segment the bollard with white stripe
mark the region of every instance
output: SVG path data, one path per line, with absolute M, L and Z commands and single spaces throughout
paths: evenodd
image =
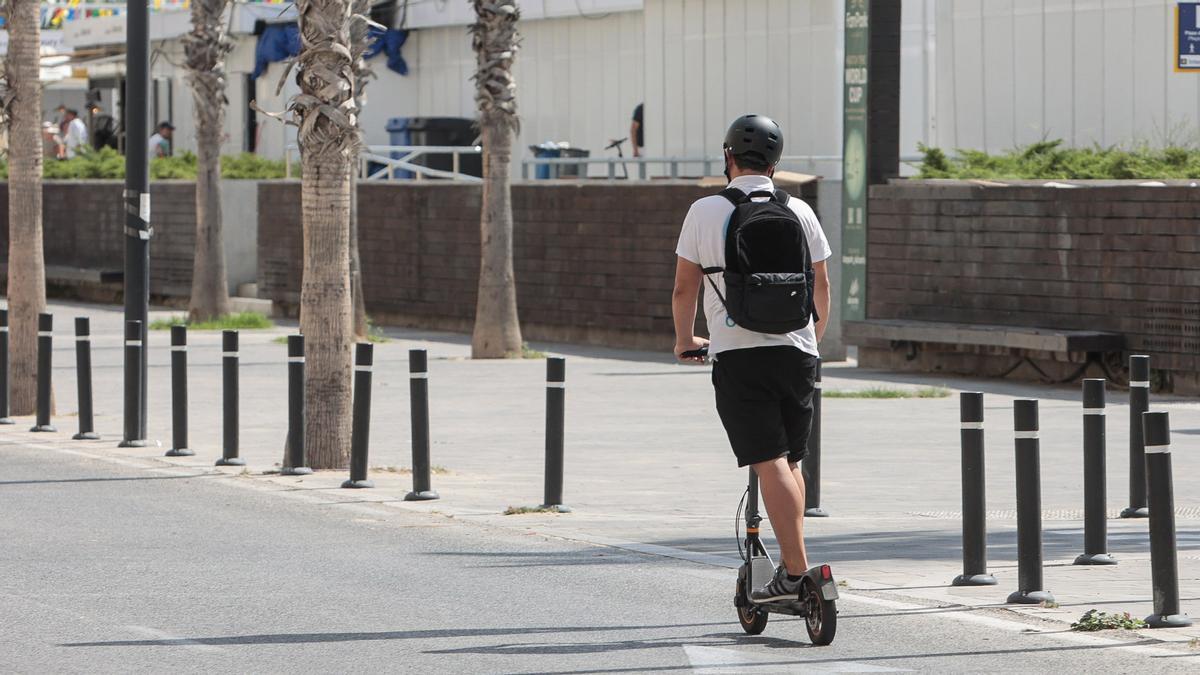
M 75 327 L 79 432 L 72 437 L 76 440 L 96 440 L 100 438 L 99 434 L 94 431 L 93 408 L 93 397 L 90 332 L 90 320 L 86 317 L 75 317 Z
M 9 351 L 9 322 L 7 309 L 0 309 L 0 425 L 11 425 L 16 423 L 10 416 Z
M 1007 602 L 1017 604 L 1036 604 L 1055 601 L 1052 594 L 1044 589 L 1040 481 L 1040 452 L 1038 406 L 1037 400 L 1015 400 L 1014 405 L 1014 429 L 1016 464 L 1016 489 L 1018 553 L 1018 590 L 1008 596 Z
M 187 336 L 187 326 L 171 326 L 171 379 L 172 401 L 172 447 L 164 454 L 168 456 L 194 456 L 194 452 L 189 446 L 188 433 Z
M 1123 518 L 1144 518 L 1149 516 L 1143 437 L 1142 416 L 1149 408 L 1149 395 L 1150 379 L 1149 356 L 1143 355 L 1132 355 L 1130 359 L 1129 405 L 1130 409 L 1129 432 L 1129 506 L 1119 515 Z
M 38 313 L 37 353 L 36 425 L 29 430 L 35 432 L 53 432 L 58 431 L 51 423 L 52 385 L 52 337 L 53 315 L 49 313 Z
M 145 446 L 145 440 L 140 437 L 140 414 L 142 396 L 140 370 L 142 359 L 142 327 L 140 321 L 131 320 L 125 322 L 124 359 L 124 384 L 123 439 L 118 446 L 124 448 Z
M 426 349 L 411 349 L 409 353 L 410 379 L 410 392 L 413 490 L 404 497 L 405 501 L 437 500 L 440 496 L 431 486 L 430 438 L 429 423 L 428 385 L 428 362 Z
M 546 414 L 544 500 L 542 508 L 563 512 L 570 512 L 570 508 L 563 505 L 564 443 L 565 427 L 565 359 L 561 357 L 549 357 L 547 361 L 546 401 L 547 407 Z
M 215 463 L 219 466 L 243 466 L 246 462 L 239 455 L 239 363 L 238 331 L 226 329 L 222 334 L 223 413 L 223 456 Z
M 1151 564 L 1154 613 L 1145 619 L 1150 628 L 1186 627 L 1192 625 L 1192 620 L 1181 612 L 1179 592 L 1175 516 L 1168 412 L 1145 412 L 1143 416 L 1144 449 L 1149 486 L 1149 529 L 1151 548 Z
M 963 573 L 952 581 L 953 586 L 973 586 L 994 585 L 998 582 L 987 570 L 986 529 L 986 513 L 984 443 L 984 398 L 981 392 L 962 392 L 960 396 L 960 424 L 963 532 L 962 537 L 963 559 Z
M 304 380 L 305 376 L 305 360 L 304 339 L 303 335 L 289 335 L 287 339 L 288 361 L 289 420 L 284 465 L 281 469 L 281 475 L 307 475 L 313 472 L 307 465 L 304 436 L 306 429 Z
M 1105 379 L 1084 379 L 1083 384 L 1084 492 L 1084 553 L 1076 558 L 1074 565 L 1112 565 L 1118 562 L 1107 552 L 1106 513 L 1106 452 Z
M 355 353 L 352 431 L 350 478 L 341 485 L 342 488 L 374 488 L 374 483 L 368 479 L 368 462 L 373 354 L 373 345 L 369 343 L 357 343 Z
M 801 472 L 805 482 L 805 517 L 828 517 L 829 513 L 820 507 L 821 497 L 820 483 L 821 479 L 821 426 L 822 392 L 821 359 L 817 359 L 813 396 L 811 428 L 807 444 L 807 454 L 801 462 Z

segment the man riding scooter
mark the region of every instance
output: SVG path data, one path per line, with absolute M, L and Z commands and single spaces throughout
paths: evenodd
M 762 496 L 783 557 L 771 582 L 749 594 L 755 604 L 796 598 L 809 563 L 803 537 L 805 485 L 798 463 L 805 457 L 811 424 L 819 342 L 827 325 L 830 309 L 830 292 L 826 261 L 832 253 L 816 215 L 807 204 L 776 190 L 772 178 L 784 148 L 782 129 L 772 120 L 760 115 L 744 115 L 732 123 L 724 140 L 724 159 L 729 186 L 719 194 L 695 201 L 685 218 L 676 251 L 677 263 L 672 305 L 676 339 L 673 353 L 680 361 L 697 364 L 712 359 L 716 407 L 739 467 L 752 466 L 758 477 Z M 699 291 L 706 279 L 710 287 L 703 301 L 710 339 L 695 337 L 693 328 Z

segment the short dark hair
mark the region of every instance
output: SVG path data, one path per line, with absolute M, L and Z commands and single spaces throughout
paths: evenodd
M 741 155 L 732 156 L 733 161 L 739 169 L 747 171 L 765 172 L 771 167 L 762 156 L 756 153 L 745 153 Z
M 65 113 L 78 117 L 78 113 L 76 109 L 70 108 L 65 108 Z

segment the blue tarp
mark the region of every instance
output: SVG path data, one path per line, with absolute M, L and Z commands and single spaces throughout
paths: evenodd
M 251 77 L 258 78 L 265 72 L 271 63 L 282 61 L 298 55 L 301 47 L 298 26 L 294 23 L 267 25 L 259 36 L 256 48 L 255 67 Z M 382 53 L 387 56 L 386 64 L 389 69 L 401 75 L 407 75 L 408 68 L 400 50 L 407 39 L 408 31 L 399 29 L 372 29 L 374 41 L 368 48 L 365 56 L 369 59 Z

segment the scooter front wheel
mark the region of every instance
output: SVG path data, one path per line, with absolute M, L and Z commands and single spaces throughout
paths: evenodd
M 753 605 L 746 600 L 746 595 L 743 581 L 739 580 L 737 587 L 737 596 L 742 602 L 736 607 L 739 623 L 746 634 L 751 635 L 759 635 L 764 631 L 769 619 L 769 613 Z
M 803 601 L 805 608 L 805 621 L 807 632 L 812 643 L 817 646 L 825 646 L 831 644 L 835 636 L 837 613 L 835 600 L 824 600 L 816 583 L 806 582 L 804 586 Z

